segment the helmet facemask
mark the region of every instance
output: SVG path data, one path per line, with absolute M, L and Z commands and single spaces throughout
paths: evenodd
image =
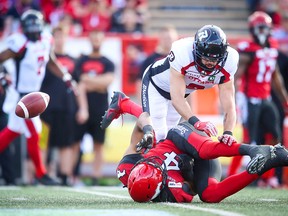
M 41 13 L 37 11 L 33 10 L 28 10 L 22 15 L 21 20 L 21 24 L 23 32 L 29 40 L 35 42 L 40 39 L 42 31 L 43 31 L 44 25 L 43 17 Z
M 271 34 L 272 24 L 272 20 L 270 16 L 266 13 L 261 11 L 257 11 L 250 15 L 248 19 L 248 20 L 250 32 L 251 33 L 253 37 L 255 42 L 260 45 L 263 46 L 269 45 L 269 41 L 268 40 Z

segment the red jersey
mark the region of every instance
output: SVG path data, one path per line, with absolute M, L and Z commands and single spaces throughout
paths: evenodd
M 251 98 L 251 97 L 263 99 L 270 97 L 271 85 L 272 76 L 275 71 L 277 60 L 278 55 L 277 44 L 274 40 L 270 38 L 269 42 L 271 47 L 267 47 L 263 48 L 254 42 L 240 42 L 238 45 L 238 50 L 240 54 L 245 53 L 251 55 L 252 61 L 248 67 L 246 72 L 243 77 L 244 83 L 245 85 L 243 90 L 247 97 Z
M 166 166 L 167 170 L 166 191 L 162 194 L 166 196 L 161 199 L 167 199 L 164 201 L 175 202 L 192 202 L 193 196 L 187 193 L 183 188 L 184 179 L 181 174 L 181 172 L 178 165 L 177 154 L 183 154 L 183 152 L 176 148 L 172 141 L 168 140 L 163 141 L 165 142 L 160 142 L 157 147 L 152 149 L 146 154 L 134 154 L 126 155 L 120 162 L 117 168 L 117 175 L 119 179 L 123 184 L 125 186 L 127 186 L 129 176 L 132 168 L 139 160 L 143 158 L 147 158 L 153 156 L 157 156 L 161 158 L 164 162 Z

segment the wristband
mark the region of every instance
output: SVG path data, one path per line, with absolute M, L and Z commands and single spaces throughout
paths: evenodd
M 193 116 L 189 118 L 188 121 L 188 122 L 194 126 L 195 123 L 199 121 L 199 119 L 195 116 Z
M 230 131 L 225 131 L 224 130 L 223 135 L 225 134 L 233 136 L 233 133 Z
M 143 128 L 143 133 L 145 134 L 152 133 L 153 135 L 153 127 L 150 125 L 145 125 Z

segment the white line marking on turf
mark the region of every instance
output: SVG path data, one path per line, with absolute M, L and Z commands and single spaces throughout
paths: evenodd
M 259 199 L 261 201 L 272 202 L 276 202 L 280 200 L 274 199 L 266 198 L 268 199 L 265 198 Z
M 165 205 L 176 207 L 184 208 L 189 209 L 201 211 L 207 212 L 218 215 L 225 216 L 245 216 L 242 214 L 236 213 L 228 211 L 218 209 L 210 208 L 205 208 L 194 206 L 188 205 L 177 203 L 162 203 Z
M 200 211 L 207 212 L 217 215 L 224 216 L 245 216 L 245 215 L 228 211 L 212 208 L 204 208 L 190 205 L 177 203 L 158 203 L 164 205 L 171 206 L 179 208 L 183 208 L 188 209 Z M 72 189 L 68 188 L 70 189 L 66 189 L 66 190 L 83 193 L 93 194 L 98 195 L 115 198 L 124 199 L 130 199 L 131 201 L 131 197 L 127 196 L 117 195 L 104 192 L 88 191 L 84 189 L 71 188 Z

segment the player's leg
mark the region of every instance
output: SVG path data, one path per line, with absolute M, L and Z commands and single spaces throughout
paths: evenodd
M 221 174 L 221 166 L 220 162 L 216 159 L 212 160 L 194 160 L 194 171 L 195 179 L 194 184 L 197 192 L 200 198 L 203 202 L 216 203 L 220 202 L 227 197 L 239 191 L 254 181 L 259 177 L 257 174 L 249 174 L 247 171 L 227 177 L 227 178 L 220 182 Z
M 99 185 L 99 181 L 103 176 L 102 167 L 103 169 L 104 159 L 104 145 L 105 139 L 106 129 L 101 129 L 99 125 L 100 125 L 101 120 L 102 116 L 100 112 L 100 114 L 95 113 L 95 116 L 93 116 L 93 121 L 92 118 L 90 124 L 88 127 L 88 133 L 92 134 L 94 145 L 93 154 L 94 152 L 93 164 L 92 183 L 92 185 Z
M 35 173 L 37 180 L 41 183 L 45 185 L 59 185 L 59 182 L 58 182 L 47 175 L 47 171 L 42 159 L 42 157 L 39 145 L 39 134 L 41 130 L 42 127 L 40 117 L 39 119 L 39 116 L 32 119 L 25 119 L 24 122 L 25 126 L 24 129 L 24 133 L 27 140 L 27 150 L 30 157 L 34 164 L 36 173 Z
M 149 113 L 152 121 L 154 131 L 155 131 L 156 140 L 157 142 L 160 140 L 165 139 L 166 136 L 168 131 L 167 125 L 166 118 L 168 114 L 168 106 L 169 102 L 170 101 L 165 98 L 157 91 L 153 85 L 150 85 L 147 91 L 148 91 L 146 98 L 147 98 L 145 107 L 143 107 L 143 111 Z
M 133 115 L 137 117 L 142 113 L 142 107 L 131 100 L 130 100 L 128 96 L 121 92 L 114 92 L 114 95 L 112 96 L 110 104 L 108 108 L 103 117 L 101 124 L 101 128 L 104 129 L 108 127 L 114 119 L 116 119 L 121 115 L 127 113 Z
M 231 146 L 226 145 L 221 142 L 214 141 L 204 133 L 197 130 L 190 124 L 187 121 L 182 123 L 178 124 L 178 126 L 169 131 L 168 136 L 167 134 L 167 139 L 171 140 L 178 148 L 186 153 L 188 153 L 194 157 L 205 159 L 214 159 L 223 156 L 232 157 L 230 156 L 244 155 L 248 155 L 253 159 L 257 154 L 265 156 L 270 155 L 271 149 L 274 147 L 268 146 L 258 146 L 243 144 L 235 143 Z
M 22 119 L 18 117 L 13 113 L 14 114 L 9 114 L 8 119 L 8 123 L 6 127 L 0 131 L 0 141 L 1 139 L 0 146 L 0 152 L 1 152 L 8 147 L 11 142 L 20 135 L 22 131 L 21 129 L 22 121 L 23 121 Z

